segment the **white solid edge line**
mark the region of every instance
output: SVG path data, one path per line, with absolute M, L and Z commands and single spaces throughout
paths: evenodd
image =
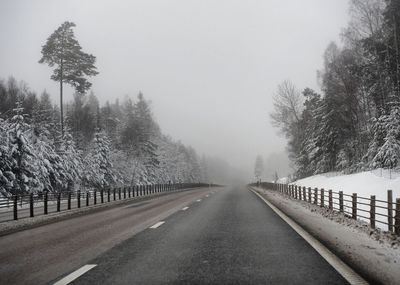
M 149 228 L 154 229 L 155 229 L 159 227 L 160 226 L 166 222 L 163 221 L 159 221 L 161 222 L 158 222 Z
M 79 277 L 84 274 L 88 271 L 97 266 L 96 264 L 88 264 L 86 265 L 85 265 L 73 272 L 68 275 L 54 284 L 55 285 L 66 285 L 73 281 Z
M 182 208 L 182 211 L 184 211 L 188 209 L 190 207 L 185 206 L 187 207 Z
M 252 189 L 250 190 L 257 195 L 261 199 L 274 211 L 288 224 L 305 240 L 326 260 L 329 264 L 351 284 L 370 284 L 360 276 L 352 269 L 316 239 L 307 232 L 300 226 L 280 210 L 267 200 L 258 193 Z

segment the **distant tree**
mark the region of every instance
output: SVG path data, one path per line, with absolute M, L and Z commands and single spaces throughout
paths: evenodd
M 46 63 L 51 67 L 56 66 L 52 76 L 50 78 L 60 83 L 60 118 L 62 134 L 64 136 L 63 107 L 63 82 L 72 85 L 78 93 L 84 93 L 91 87 L 91 83 L 85 78 L 88 76 L 93 76 L 98 74 L 95 65 L 95 56 L 83 52 L 79 43 L 75 38 L 74 33 L 72 28 L 76 26 L 74 23 L 65 21 L 54 33 L 50 35 L 42 49 L 42 57 L 39 61 L 39 63 Z
M 264 170 L 264 166 L 263 159 L 261 155 L 258 155 L 256 158 L 254 171 L 254 175 L 257 180 L 259 180 L 260 179 L 262 175 Z

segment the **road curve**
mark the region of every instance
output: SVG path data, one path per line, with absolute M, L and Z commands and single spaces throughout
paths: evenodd
M 346 280 L 333 268 L 301 237 L 273 211 L 253 193 L 242 187 L 233 187 L 224 189 L 215 194 L 202 198 L 185 209 L 155 223 L 154 227 L 147 229 L 128 239 L 94 259 L 90 260 L 87 264 L 98 265 L 74 280 L 74 284 L 224 284 L 347 284 Z M 62 279 L 64 275 L 54 281 Z

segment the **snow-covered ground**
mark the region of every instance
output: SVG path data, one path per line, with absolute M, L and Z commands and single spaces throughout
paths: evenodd
M 393 202 L 395 202 L 396 198 L 400 198 L 400 172 L 396 172 L 385 169 L 377 169 L 375 170 L 346 175 L 338 172 L 334 172 L 317 175 L 298 180 L 292 183 L 295 185 L 328 190 L 331 189 L 335 192 L 341 191 L 345 194 L 351 195 L 353 193 L 357 193 L 358 197 L 370 198 L 371 195 L 375 195 L 377 200 L 387 201 L 387 190 L 392 190 L 393 194 Z M 387 222 L 387 217 L 376 215 L 376 221 Z M 351 203 L 345 201 L 345 211 L 351 211 Z M 387 214 L 387 210 L 377 207 L 376 213 Z M 358 205 L 358 208 L 369 211 L 369 206 L 365 205 Z M 387 226 L 378 222 L 376 226 L 386 230 Z M 377 206 L 387 207 L 387 203 L 379 202 L 376 203 Z M 358 202 L 369 204 L 369 200 L 364 200 L 358 199 Z M 366 216 L 370 215 L 368 213 L 359 211 L 359 214 Z M 369 219 L 361 218 L 359 219 L 368 221 Z
M 298 180 L 292 183 L 301 186 L 323 188 L 327 190 L 330 189 L 337 192 L 342 191 L 347 194 L 357 193 L 360 197 L 370 198 L 371 195 L 376 195 L 376 199 L 381 200 L 387 200 L 387 190 L 393 190 L 393 202 L 396 198 L 400 198 L 400 172 L 395 172 L 384 169 L 377 169 L 375 170 L 346 175 L 336 172 L 327 173 L 313 176 Z

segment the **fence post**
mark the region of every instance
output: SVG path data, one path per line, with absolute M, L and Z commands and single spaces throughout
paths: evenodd
M 95 206 L 97 203 L 97 190 L 94 190 L 93 195 L 95 196 L 93 197 L 94 199 L 93 198 L 94 202 L 93 200 Z
M 118 190 L 118 195 L 120 201 L 121 199 L 121 187 L 119 187 Z
M 86 194 L 86 206 L 89 206 L 89 191 L 87 191 Z
M 333 210 L 333 198 L 332 191 L 330 188 L 329 193 L 329 209 Z
M 352 219 L 357 219 L 357 193 L 353 193 L 352 198 Z
M 124 196 L 123 194 L 125 200 L 126 198 L 126 187 L 124 187 L 123 192 Z
M 30 205 L 30 217 L 34 217 L 34 210 L 33 205 L 34 207 L 33 198 L 33 193 L 30 193 L 29 197 Z
M 325 199 L 324 192 L 324 188 L 322 188 L 321 191 L 321 205 L 319 206 L 324 207 L 324 197 Z
M 103 205 L 104 201 L 104 189 L 101 189 L 100 195 L 101 197 L 101 202 Z
M 318 200 L 318 188 L 314 188 L 314 204 L 316 204 L 317 206 Z
M 128 198 L 131 198 L 131 188 L 129 185 L 128 190 Z
M 393 203 L 392 190 L 388 190 L 387 192 L 388 208 L 388 230 L 391 232 L 393 232 Z
M 306 188 L 307 187 L 303 186 L 303 200 L 306 201 Z
M 343 195 L 343 191 L 339 191 L 339 210 L 340 212 L 344 212 L 344 206 Z
M 107 189 L 107 201 L 110 202 L 110 189 L 111 188 Z
M 113 199 L 115 202 L 116 198 L 116 190 L 117 189 L 113 188 Z
M 77 192 L 77 207 L 80 208 L 81 206 L 81 193 L 79 189 Z
M 45 215 L 48 214 L 48 193 L 46 189 L 44 192 L 44 213 Z
M 70 210 L 71 208 L 71 192 L 70 191 L 68 192 L 67 209 Z
M 311 196 L 312 198 L 311 193 L 311 187 L 308 187 L 308 202 L 311 203 L 312 201 L 312 199 Z
M 396 201 L 396 205 L 395 222 L 395 232 L 399 237 L 400 235 L 400 198 L 397 198 Z
M 371 195 L 370 202 L 370 225 L 372 229 L 375 229 L 375 215 L 376 207 L 375 209 L 376 201 L 376 197 L 375 195 Z
M 134 186 L 136 185 L 132 186 L 132 197 L 135 197 L 135 192 L 136 186 Z
M 14 220 L 17 220 L 18 218 L 17 205 L 18 207 L 17 203 L 18 205 L 18 197 L 19 196 L 15 195 L 13 197 L 13 212 Z
M 61 193 L 60 191 L 57 195 L 57 212 L 60 212 L 61 208 Z
M 295 195 L 295 199 L 298 199 L 298 187 L 299 186 L 295 185 L 294 189 L 295 193 L 294 197 Z

